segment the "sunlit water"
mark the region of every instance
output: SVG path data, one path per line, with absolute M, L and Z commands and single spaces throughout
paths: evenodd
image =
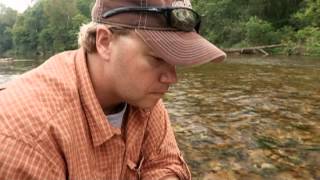
M 283 180 L 320 180 L 320 174 L 320 58 L 278 57 L 271 58 L 233 57 L 221 64 L 209 64 L 189 69 L 179 69 L 179 76 L 180 82 L 171 89 L 164 99 L 170 115 L 180 149 L 189 165 L 194 179 L 217 180 L 258 180 L 262 179 Z M 24 71 L 34 68 L 38 63 L 22 61 L 13 63 L 0 63 L 0 83 L 16 77 Z

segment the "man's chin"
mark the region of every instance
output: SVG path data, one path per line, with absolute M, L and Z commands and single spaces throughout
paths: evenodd
M 135 106 L 143 109 L 151 109 L 157 104 L 160 99 L 159 97 L 158 99 L 154 99 L 146 101 L 141 102 L 136 104 Z

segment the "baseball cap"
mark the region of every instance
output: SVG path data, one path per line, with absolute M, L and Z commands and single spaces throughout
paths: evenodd
M 193 10 L 189 0 L 96 0 L 95 4 L 92 10 L 92 21 L 94 22 L 134 29 L 135 31 L 148 46 L 161 58 L 170 64 L 180 66 L 187 66 L 198 65 L 210 62 L 220 62 L 226 58 L 226 54 L 221 50 L 200 35 L 197 31 L 201 21 L 200 16 Z

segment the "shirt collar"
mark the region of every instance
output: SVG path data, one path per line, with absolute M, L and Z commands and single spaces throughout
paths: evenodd
M 112 137 L 115 133 L 113 129 L 107 121 L 106 121 L 104 113 L 101 107 L 95 94 L 89 74 L 87 66 L 87 61 L 86 54 L 83 48 L 80 48 L 77 52 L 75 63 L 76 65 L 76 70 L 78 81 L 78 85 L 81 103 L 85 113 L 85 115 L 88 121 L 89 127 L 93 142 L 93 144 L 95 147 L 100 145 Z

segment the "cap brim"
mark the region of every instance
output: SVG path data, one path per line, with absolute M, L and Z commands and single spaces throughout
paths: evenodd
M 221 50 L 211 43 L 195 32 L 169 31 L 144 30 L 136 29 L 137 34 L 141 37 L 148 46 L 160 57 L 169 63 L 173 65 L 182 66 L 188 66 L 199 65 L 210 62 L 221 62 L 226 58 L 226 54 Z

